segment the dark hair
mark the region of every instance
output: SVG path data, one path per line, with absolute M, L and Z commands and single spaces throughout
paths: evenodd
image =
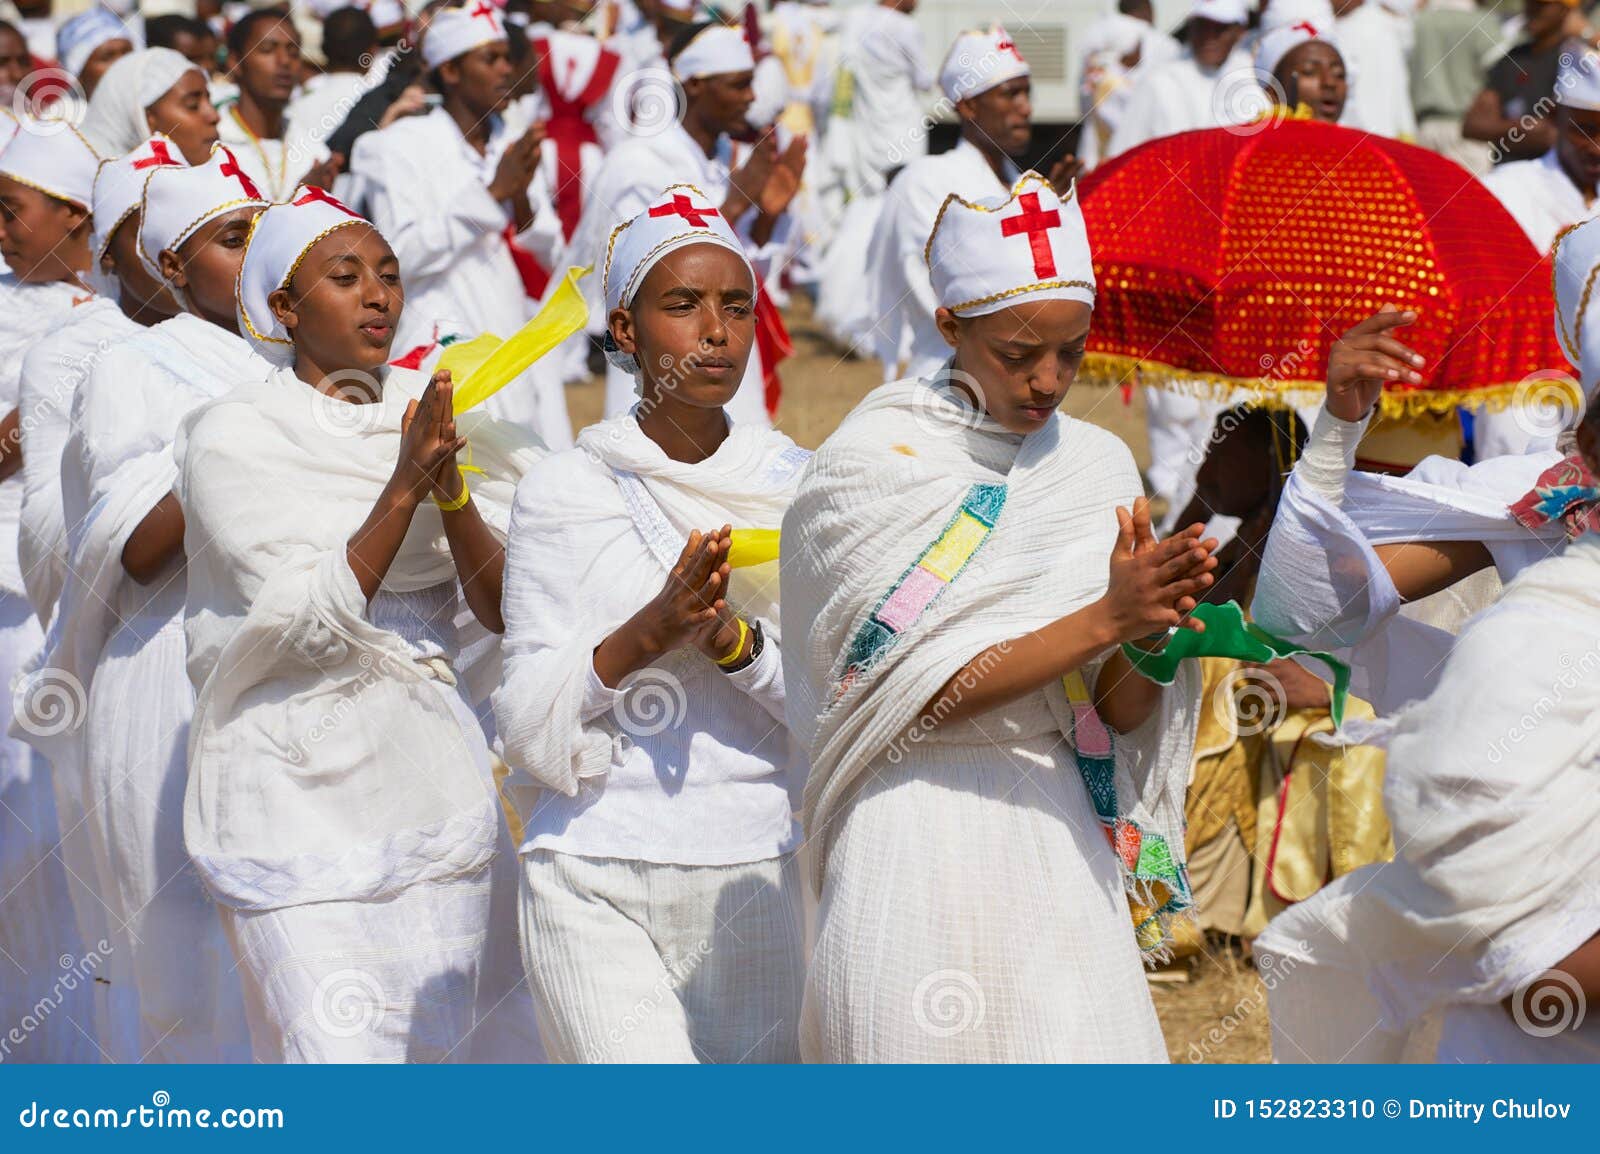
M 691 24 L 679 31 L 672 40 L 667 50 L 666 56 L 669 62 L 674 61 L 695 37 L 718 22 L 707 20 Z
M 22 41 L 24 50 L 31 58 L 31 51 L 29 51 L 26 38 L 19 29 L 8 21 L 0 20 L 0 32 L 4 32 L 8 31 Z
M 323 22 L 322 50 L 329 67 L 362 70 L 371 64 L 371 55 L 378 44 L 378 30 L 368 12 L 358 8 L 348 7 L 331 12 Z
M 145 22 L 145 41 L 147 46 L 174 49 L 180 36 L 187 35 L 200 39 L 213 36 L 210 27 L 196 18 L 174 13 L 169 13 L 148 18 Z
M 276 23 L 290 21 L 289 9 L 282 7 L 251 10 L 243 16 L 228 29 L 226 39 L 228 53 L 236 60 L 241 59 L 246 53 L 250 40 L 258 25 L 265 23 Z

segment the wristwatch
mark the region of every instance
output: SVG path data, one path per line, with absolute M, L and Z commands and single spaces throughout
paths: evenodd
M 759 619 L 754 619 L 749 622 L 750 638 L 749 649 L 744 659 L 731 665 L 718 667 L 725 673 L 730 674 L 748 668 L 761 655 L 764 645 L 764 634 Z

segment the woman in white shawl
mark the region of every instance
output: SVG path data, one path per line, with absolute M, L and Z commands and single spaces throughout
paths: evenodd
M 184 512 L 172 490 L 177 474 L 171 446 L 182 416 L 250 374 L 264 376 L 268 367 L 233 330 L 232 291 L 250 221 L 264 206 L 220 145 L 204 166 L 152 165 L 144 181 L 136 244 L 143 266 L 185 311 L 112 345 L 95 360 L 72 403 L 72 447 L 62 456 L 63 510 L 69 530 L 70 569 L 42 666 L 31 674 L 19 709 L 47 720 L 52 689 L 75 685 L 88 706 L 61 724 L 34 723 L 29 739 L 59 767 L 76 766 L 96 863 L 96 883 L 110 922 L 113 984 L 131 977 L 138 991 L 140 1026 L 137 1038 L 116 1037 L 108 1048 L 118 1060 L 237 1061 L 249 1059 L 243 1004 L 214 908 L 184 850 L 181 826 L 188 722 L 194 705 L 184 666 Z
M 869 394 L 816 454 L 783 525 L 781 562 L 789 720 L 812 754 L 803 815 L 822 901 L 801 1031 L 806 1058 L 827 1061 L 1165 1061 L 1166 1053 L 1139 957 L 1164 951 L 1167 922 L 1191 903 L 1182 857 L 1184 791 L 1194 739 L 1199 682 L 1189 666 L 1167 690 L 1138 675 L 1118 643 L 1162 644 L 1210 582 L 1216 541 L 1199 541 L 1200 525 L 1156 543 L 1129 450 L 1109 433 L 1056 412 L 1084 354 L 1094 296 L 1093 268 L 1080 209 L 1031 171 L 1010 194 L 975 204 L 947 197 L 928 246 L 940 328 L 956 352 L 939 378 L 893 382 Z M 1005 223 L 1020 217 L 1038 229 L 1031 236 Z
M 132 52 L 115 62 L 101 78 L 88 105 L 81 127 L 85 136 L 103 157 L 119 157 L 133 150 L 154 133 L 164 134 L 192 166 L 205 163 L 218 139 L 219 115 L 209 100 L 206 74 L 172 48 L 154 48 Z
M 1388 719 L 1374 738 L 1388 747 L 1384 800 L 1398 849 L 1395 861 L 1352 872 L 1274 920 L 1255 944 L 1260 965 L 1267 967 L 1274 1056 L 1278 1061 L 1600 1061 L 1600 1021 L 1582 1010 L 1600 996 L 1600 793 L 1594 786 L 1600 747 L 1600 550 L 1592 480 L 1545 491 L 1558 514 L 1576 496 L 1588 506 L 1570 518 L 1578 534 L 1569 544 L 1557 515 L 1548 557 L 1522 568 L 1497 603 L 1470 622 L 1450 650 L 1431 692 Z M 1600 305 L 1590 303 L 1590 289 L 1600 272 L 1600 222 L 1590 221 L 1566 233 L 1554 253 L 1557 327 L 1590 401 L 1576 440 L 1588 473 L 1599 467 Z M 1329 389 L 1370 405 L 1391 360 L 1368 357 L 1357 379 Z M 1388 349 L 1388 358 L 1404 358 L 1409 350 Z
M 550 456 L 517 489 L 505 583 L 506 673 L 494 700 L 498 731 L 517 778 L 544 788 L 523 795 L 523 950 L 551 1056 L 563 1061 L 794 1061 L 804 971 L 797 825 L 791 802 L 804 770 L 784 725 L 784 688 L 773 564 L 729 571 L 729 528 L 776 530 L 807 455 L 780 432 L 731 422 L 727 412 L 752 354 L 756 284 L 740 241 L 699 188 L 673 186 L 612 232 L 604 278 L 613 364 L 637 376 L 643 397 L 631 412 L 586 429 L 573 450 Z
M 322 191 L 303 187 L 256 221 L 238 281 L 238 323 L 277 365 L 263 381 L 240 373 L 238 389 L 187 419 L 178 449 L 190 566 L 185 624 L 191 680 L 198 689 L 185 813 L 187 847 L 217 898 L 245 990 L 255 1057 L 262 1061 L 452 1061 L 538 1057 L 532 1012 L 515 954 L 513 864 L 504 842 L 486 743 L 464 688 L 463 643 L 500 629 L 501 542 L 514 484 L 539 452 L 521 431 L 474 414 L 453 417 L 451 381 L 385 365 L 404 301 L 395 255 L 378 230 Z M 507 1033 L 524 1038 L 520 1054 L 503 1047 Z

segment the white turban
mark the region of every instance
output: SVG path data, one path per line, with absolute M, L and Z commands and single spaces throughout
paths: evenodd
M 1556 331 L 1565 355 L 1578 372 L 1585 395 L 1592 397 L 1600 383 L 1600 292 L 1596 291 L 1596 281 L 1600 279 L 1600 218 L 1592 218 L 1559 233 L 1552 252 Z
M 713 23 L 695 35 L 672 60 L 671 71 L 680 82 L 716 75 L 733 74 L 754 70 L 754 59 L 748 42 L 742 32 L 729 26 Z
M 103 7 L 92 7 L 65 21 L 57 31 L 57 55 L 62 67 L 75 76 L 80 75 L 90 56 L 102 45 L 118 39 L 127 40 L 136 47 L 139 39 L 120 17 Z
M 650 207 L 613 229 L 608 242 L 603 273 L 603 289 L 607 314 L 616 308 L 627 308 L 651 269 L 669 253 L 693 244 L 715 244 L 736 253 L 749 271 L 753 290 L 757 279 L 740 240 L 715 206 L 693 185 L 681 184 L 666 188 Z M 607 358 L 625 371 L 637 373 L 638 368 L 631 355 L 611 347 L 607 336 Z
M 1205 19 L 1219 24 L 1230 25 L 1248 25 L 1250 16 L 1250 9 L 1246 0 L 1195 0 L 1190 16 L 1191 19 Z
M 203 166 L 154 166 L 145 184 L 138 241 L 139 257 L 149 272 L 160 280 L 159 255 L 164 250 L 176 250 L 196 231 L 219 216 L 243 207 L 265 207 L 267 203 L 248 176 L 240 170 L 233 153 L 219 142 Z
M 1565 107 L 1590 111 L 1600 111 L 1600 57 L 1589 48 L 1567 47 L 1561 51 L 1554 93 L 1556 102 Z
M 152 48 L 128 54 L 114 63 L 101 78 L 88 105 L 81 127 L 85 135 L 96 149 L 106 156 L 118 156 L 130 151 L 151 135 L 146 109 L 163 97 L 187 72 L 200 70 L 175 50 L 164 48 Z
M 986 315 L 1026 300 L 1072 300 L 1094 305 L 1095 278 L 1085 224 L 1073 189 L 1064 202 L 1045 178 L 1031 170 L 1020 177 L 1009 195 L 970 202 L 952 192 L 942 204 L 924 253 L 938 304 L 963 317 Z
M 1309 20 L 1303 20 L 1295 23 L 1278 26 L 1262 35 L 1258 40 L 1254 56 L 1254 70 L 1259 83 L 1264 87 L 1272 86 L 1276 69 L 1286 55 L 1301 45 L 1315 41 L 1327 43 L 1337 49 L 1333 22 L 1319 23 Z
M 952 102 L 975 96 L 1014 79 L 1031 75 L 1031 69 L 1004 28 L 997 23 L 986 30 L 966 31 L 957 36 L 940 69 L 939 82 L 944 95 Z
M 470 6 L 445 8 L 435 12 L 423 37 L 421 51 L 425 66 L 430 71 L 479 47 L 507 39 L 505 29 L 496 9 L 485 0 L 475 0 Z
M 240 330 L 265 352 L 276 346 L 280 354 L 293 344 L 288 333 L 269 307 L 269 295 L 287 285 L 309 249 L 324 237 L 343 227 L 371 224 L 323 190 L 300 185 L 288 202 L 270 205 L 254 221 L 238 281 L 237 308 Z
M 149 174 L 154 168 L 166 166 L 186 166 L 187 162 L 180 150 L 166 137 L 157 133 L 123 156 L 102 162 L 94 181 L 92 194 L 93 226 L 92 250 L 97 261 L 103 257 L 113 235 L 140 204 Z
M 73 203 L 87 211 L 91 209 L 93 184 L 100 159 L 88 142 L 69 124 L 62 122 L 35 124 L 24 121 L 11 141 L 0 154 L 0 174 L 57 199 Z

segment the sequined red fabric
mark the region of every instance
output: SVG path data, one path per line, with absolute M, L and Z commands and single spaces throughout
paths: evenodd
M 1079 185 L 1099 283 L 1089 350 L 1199 377 L 1259 385 L 1273 391 L 1323 380 L 1330 344 L 1351 325 L 1388 303 L 1420 312 L 1419 320 L 1399 335 L 1428 361 L 1422 388 L 1400 385 L 1411 407 L 1445 408 L 1466 393 L 1490 389 L 1502 395 L 1535 370 L 1566 367 L 1554 332 L 1550 267 L 1491 193 L 1464 169 L 1432 152 L 1377 136 L 1311 121 L 1286 120 L 1236 128 L 1195 131 L 1153 141 L 1101 165 Z

